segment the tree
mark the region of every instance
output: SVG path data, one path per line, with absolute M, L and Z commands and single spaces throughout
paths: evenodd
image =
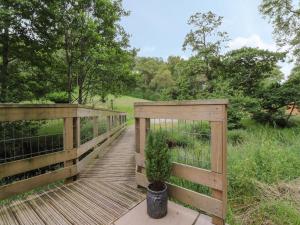
M 299 62 L 300 58 L 300 33 L 299 29 L 300 19 L 300 5 L 297 7 L 294 5 L 292 0 L 280 0 L 282 1 L 274 0 L 262 0 L 260 7 L 260 11 L 265 17 L 269 18 L 269 21 L 273 24 L 274 30 L 274 34 L 276 42 L 277 42 L 278 46 L 283 47 L 283 46 L 291 48 L 293 51 L 294 55 Z
M 205 68 L 204 66 L 203 71 L 208 81 L 208 85 L 213 78 L 213 64 L 215 60 L 219 57 L 221 50 L 225 45 L 228 40 L 228 34 L 225 32 L 219 30 L 220 26 L 221 26 L 223 17 L 216 15 L 210 11 L 206 13 L 201 13 L 199 12 L 191 16 L 187 24 L 194 26 L 194 30 L 192 29 L 186 36 L 183 45 L 183 49 L 186 50 L 189 46 L 192 51 L 196 53 L 196 56 L 200 58 L 205 64 Z M 212 87 L 208 86 L 209 92 L 212 92 Z
M 160 90 L 166 88 L 172 87 L 174 84 L 174 80 L 172 78 L 171 72 L 167 69 L 163 69 L 165 70 L 160 70 L 151 81 L 149 86 L 155 90 Z
M 235 90 L 241 90 L 247 96 L 256 97 L 256 94 L 262 83 L 267 79 L 274 78 L 274 75 L 279 76 L 273 72 L 277 69 L 277 62 L 284 59 L 285 54 L 281 53 L 273 52 L 266 50 L 260 50 L 262 49 L 244 47 L 240 49 L 234 50 L 229 52 L 223 57 L 221 67 L 219 67 L 221 74 L 231 81 L 229 82 Z
M 119 23 L 122 16 L 128 15 L 128 12 L 124 11 L 120 0 L 69 0 L 64 3 L 60 9 L 60 29 L 63 36 L 61 43 L 65 56 L 67 84 L 68 96 L 69 102 L 71 99 L 71 94 L 75 89 L 78 90 L 77 100 L 79 104 L 85 103 L 92 93 L 100 94 L 103 100 L 108 93 L 116 91 L 116 85 L 112 85 L 123 81 L 128 84 L 126 75 L 129 76 L 129 72 L 125 65 L 131 65 L 132 70 L 133 63 L 128 62 L 125 60 L 134 61 L 131 56 L 135 54 L 135 50 L 129 49 L 129 42 L 128 35 L 124 30 Z M 116 69 L 118 67 L 123 67 L 124 70 Z M 97 90 L 101 86 L 101 91 Z M 111 71 L 118 72 L 117 74 Z M 120 89 L 117 90 L 124 90 L 124 88 Z
M 9 0 L 0 2 L 0 45 L 1 59 L 0 70 L 1 74 L 0 79 L 0 102 L 17 101 L 32 97 L 31 89 L 42 84 L 29 85 L 23 83 L 22 80 L 30 80 L 31 84 L 35 81 L 41 79 L 43 82 L 46 76 L 36 77 L 44 73 L 55 47 L 56 43 L 57 32 L 55 20 L 55 15 L 58 5 L 58 1 L 45 1 L 47 0 L 35 1 L 22 0 L 14 1 Z M 17 83 L 19 91 L 17 95 L 13 95 Z M 23 74 L 22 71 L 25 68 L 29 68 Z M 37 88 L 41 91 L 43 88 Z M 30 78 L 31 74 L 34 76 Z M 38 90 L 35 94 L 38 94 Z

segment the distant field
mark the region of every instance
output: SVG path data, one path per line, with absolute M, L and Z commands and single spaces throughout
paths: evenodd
M 101 103 L 97 97 L 93 100 L 95 106 L 112 109 L 111 108 L 111 105 L 113 105 L 113 109 L 119 111 L 126 112 L 128 115 L 128 122 L 129 124 L 133 124 L 134 104 L 136 102 L 147 102 L 148 100 L 141 99 L 133 97 L 127 96 L 125 96 L 115 97 L 111 95 L 108 97 L 108 101 L 105 103 Z M 112 103 L 111 101 L 112 99 Z

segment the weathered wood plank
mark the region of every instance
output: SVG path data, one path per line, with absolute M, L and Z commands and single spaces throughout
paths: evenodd
M 170 119 L 193 120 L 198 120 L 217 121 L 221 121 L 225 120 L 223 111 L 221 105 L 192 105 L 188 107 L 184 105 L 157 105 L 159 106 L 151 105 L 140 105 L 142 106 L 137 105 L 135 108 L 135 117 L 142 118 L 151 118 Z
M 223 216 L 222 201 L 216 199 L 196 192 L 171 184 L 168 184 L 168 190 L 169 196 L 173 197 L 178 200 L 182 202 L 197 208 L 206 212 L 213 215 L 217 216 L 221 218 Z
M 19 160 L 3 164 L 0 164 L 0 179 L 4 177 L 10 176 L 29 171 L 39 168 L 58 163 L 77 158 L 77 156 L 76 151 L 70 150 L 65 150 L 67 151 L 62 151 L 33 157 L 31 158 Z
M 221 190 L 223 189 L 222 180 L 222 175 L 218 173 L 211 171 L 187 165 L 177 163 L 173 163 L 172 166 L 172 175 L 195 183 L 207 186 L 214 189 Z
M 14 195 L 22 193 L 38 187 L 45 186 L 43 185 L 49 184 L 62 179 L 73 176 L 77 174 L 77 170 L 76 166 L 69 166 L 71 167 L 67 167 L 50 172 L 30 178 L 24 180 L 18 181 L 8 185 L 0 186 L 0 199 L 4 199 Z

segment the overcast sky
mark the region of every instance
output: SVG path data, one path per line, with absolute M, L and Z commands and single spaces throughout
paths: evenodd
M 272 36 L 272 26 L 259 13 L 258 8 L 260 0 L 166 0 L 123 0 L 123 5 L 125 9 L 131 11 L 130 16 L 123 19 L 122 24 L 131 36 L 131 45 L 140 49 L 139 55 L 144 56 L 161 57 L 165 59 L 171 55 L 178 55 L 187 58 L 191 53 L 182 51 L 182 46 L 185 35 L 189 32 L 190 28 L 187 24 L 188 19 L 194 12 L 204 12 L 211 11 L 219 15 L 224 17 L 222 29 L 228 32 L 231 40 L 229 43 L 229 49 L 235 49 L 245 46 L 258 47 L 275 51 L 277 48 Z M 282 70 L 287 76 L 293 66 L 287 63 L 281 63 Z

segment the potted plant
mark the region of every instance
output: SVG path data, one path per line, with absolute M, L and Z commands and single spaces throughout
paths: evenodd
M 167 205 L 168 201 L 167 186 L 165 182 L 168 180 L 171 174 L 171 157 L 170 152 L 168 148 L 167 141 L 166 132 L 160 131 L 150 131 L 147 137 L 147 141 L 145 149 L 146 163 L 146 174 L 148 179 L 150 183 L 147 189 L 147 212 L 150 217 L 156 219 L 164 217 L 167 213 Z

